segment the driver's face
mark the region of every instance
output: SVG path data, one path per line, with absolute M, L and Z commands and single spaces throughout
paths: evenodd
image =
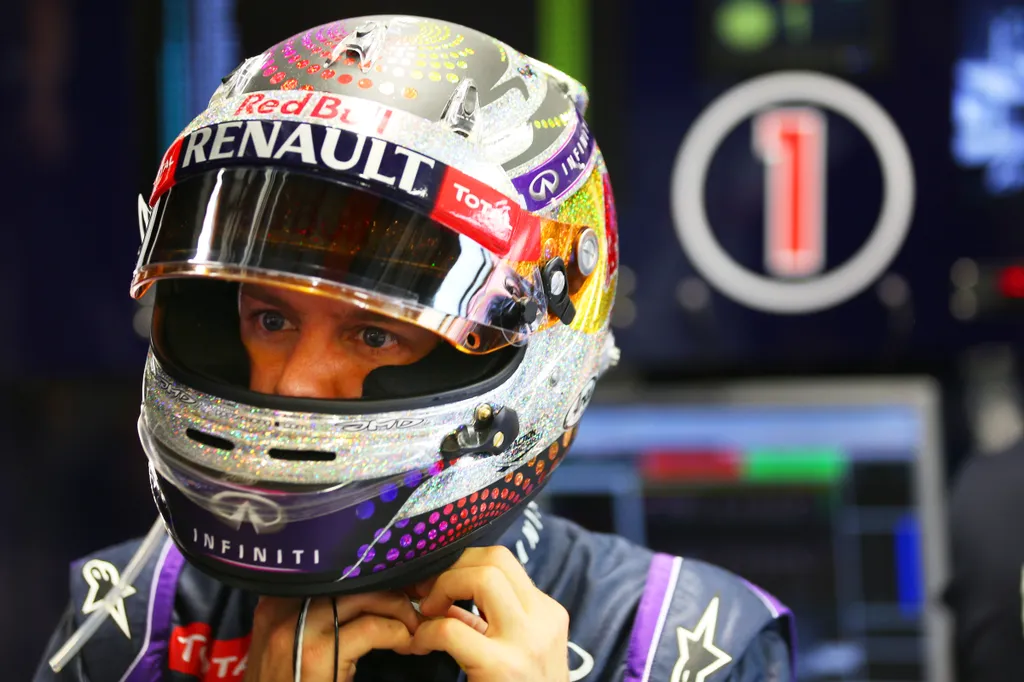
M 242 285 L 240 299 L 241 337 L 250 359 L 250 388 L 255 391 L 285 396 L 327 399 L 356 399 L 362 396 L 364 380 L 371 371 L 381 366 L 410 364 L 424 358 L 441 340 L 430 332 L 414 325 L 375 314 L 348 303 L 273 287 Z

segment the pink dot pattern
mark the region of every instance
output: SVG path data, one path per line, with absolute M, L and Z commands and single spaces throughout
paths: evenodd
M 361 573 L 378 572 L 429 554 L 483 527 L 500 516 L 513 510 L 541 485 L 561 461 L 575 438 L 575 429 L 570 429 L 542 453 L 506 475 L 503 479 L 441 508 L 396 523 L 390 532 L 366 528 L 364 536 L 378 538 L 372 554 L 368 554 L 365 547 L 361 547 L 354 558 L 365 557 L 361 566 L 351 566 L 344 570 L 353 578 Z M 454 464 L 452 460 L 444 462 L 444 466 L 432 469 L 433 475 Z M 373 518 L 358 521 L 362 524 L 374 524 Z

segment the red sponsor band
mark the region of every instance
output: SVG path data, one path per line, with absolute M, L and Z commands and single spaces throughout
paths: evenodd
M 174 185 L 175 179 L 174 177 L 180 155 L 183 138 L 178 138 L 168 149 L 165 153 L 161 162 L 149 202 L 150 206 L 154 206 L 158 198 Z
M 211 640 L 212 632 L 210 625 L 205 623 L 193 623 L 186 626 L 175 627 L 171 634 L 168 653 L 168 666 L 170 670 L 192 676 L 203 682 L 241 682 L 244 678 L 251 639 L 251 634 L 244 637 L 227 640 Z
M 449 167 L 446 171 L 431 214 L 431 218 L 472 239 L 498 256 L 517 261 L 537 261 L 540 257 L 540 219 L 522 210 L 516 202 L 494 189 L 453 168 Z

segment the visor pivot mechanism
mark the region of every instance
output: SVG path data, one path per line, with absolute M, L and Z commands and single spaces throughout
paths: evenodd
M 570 293 L 575 294 L 580 290 L 590 276 L 596 271 L 600 258 L 600 246 L 599 239 L 595 231 L 589 227 L 584 227 L 578 234 L 575 240 L 567 270 Z
M 568 281 L 565 264 L 561 257 L 555 257 L 547 262 L 542 269 L 542 281 L 548 301 L 549 310 L 557 316 L 561 322 L 567 325 L 571 324 L 576 314 L 575 308 L 569 296 Z
M 585 278 L 590 276 L 596 268 L 599 260 L 600 251 L 598 237 L 593 229 L 588 227 L 580 232 L 575 247 L 575 261 L 576 267 L 580 274 Z
M 495 316 L 495 323 L 504 330 L 520 330 L 533 324 L 537 319 L 539 307 L 536 301 L 526 297 L 521 298 L 508 298 L 501 302 Z
M 504 451 L 519 435 L 519 422 L 517 413 L 513 409 L 505 407 L 495 407 L 486 403 L 478 406 L 474 411 L 472 424 L 460 426 L 457 430 L 447 435 L 441 443 L 441 453 L 447 458 L 459 458 L 468 457 L 473 460 L 501 455 Z

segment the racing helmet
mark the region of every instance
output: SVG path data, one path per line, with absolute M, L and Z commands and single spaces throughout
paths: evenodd
M 154 306 L 139 428 L 157 506 L 170 536 L 189 562 L 227 584 L 265 594 L 311 596 L 398 588 L 442 571 L 469 545 L 493 544 L 540 491 L 571 445 L 598 378 L 618 359 L 608 322 L 616 285 L 617 233 L 613 196 L 603 159 L 584 119 L 588 93 L 579 82 L 483 33 L 442 20 L 383 15 L 334 21 L 296 35 L 239 65 L 214 93 L 207 108 L 182 131 L 163 157 L 149 201 L 140 200 L 142 243 L 130 291 L 137 299 L 153 288 Z M 239 290 L 251 284 L 332 299 L 427 330 L 441 340 L 424 358 L 411 364 L 380 367 L 366 375 L 359 400 L 277 395 L 250 387 L 250 365 L 239 333 Z

